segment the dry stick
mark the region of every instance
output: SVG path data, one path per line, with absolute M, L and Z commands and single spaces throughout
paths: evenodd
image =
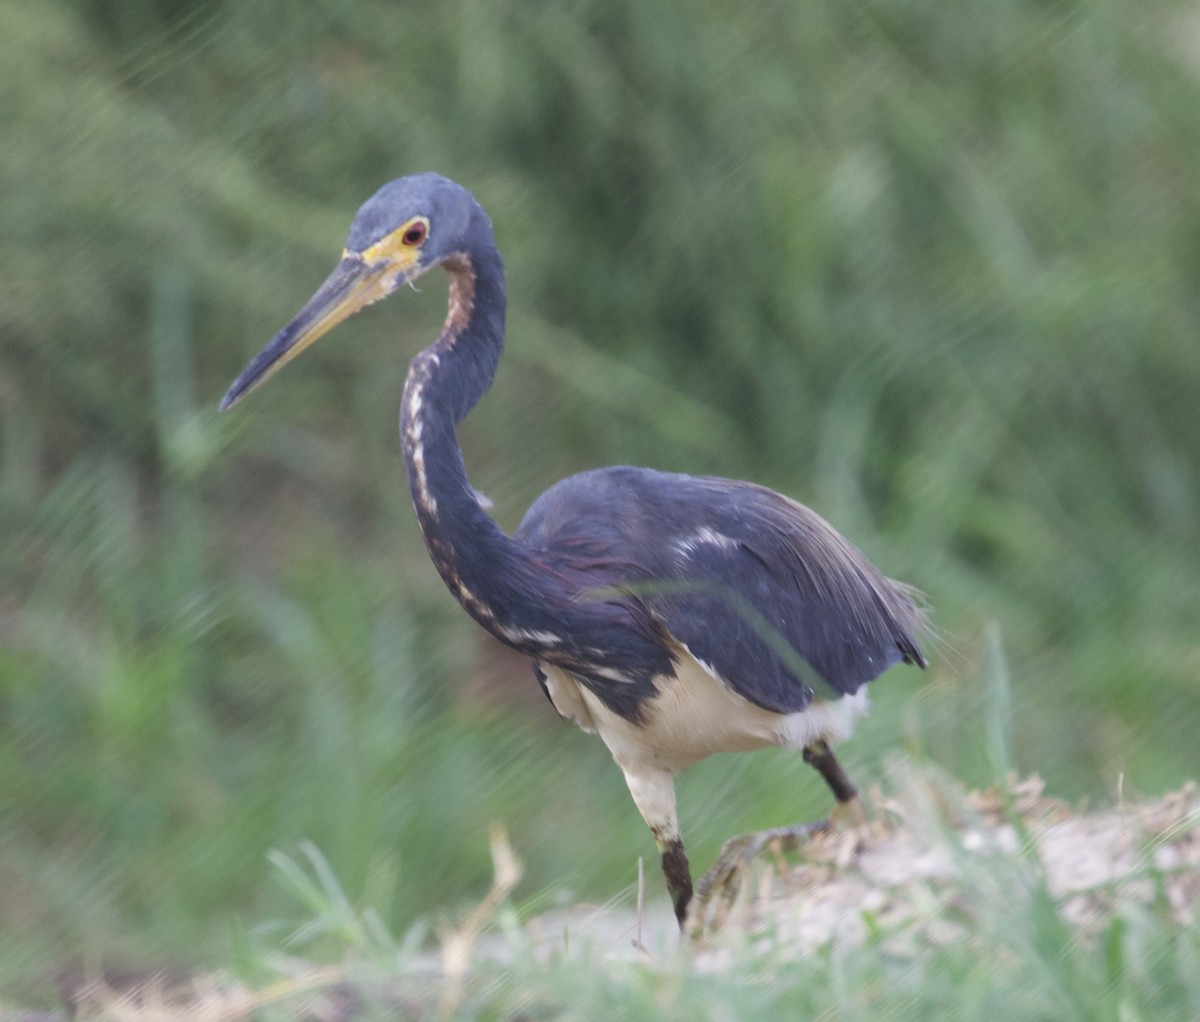
M 483 900 L 457 929 L 447 928 L 441 935 L 444 979 L 439 1005 L 440 1018 L 448 1018 L 455 1014 L 461 1002 L 462 992 L 472 950 L 479 936 L 501 903 L 521 879 L 523 868 L 513 852 L 504 827 L 497 823 L 492 826 L 490 834 L 490 848 L 493 860 L 494 878 L 492 886 Z
M 639 951 L 645 951 L 643 940 L 643 919 L 644 897 L 644 858 L 639 855 L 638 862 L 637 912 L 637 933 L 635 945 Z

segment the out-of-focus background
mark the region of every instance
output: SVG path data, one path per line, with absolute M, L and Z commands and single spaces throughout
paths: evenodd
M 0 981 L 70 961 L 206 962 L 288 911 L 265 855 L 314 841 L 351 897 L 399 928 L 476 900 L 489 884 L 488 824 L 502 821 L 528 870 L 518 900 L 604 899 L 628 890 L 653 845 L 601 743 L 557 720 L 521 660 L 487 640 L 440 586 L 411 515 L 396 440 L 396 407 L 407 360 L 438 328 L 446 299 L 438 278 L 354 319 L 231 414 L 215 415 L 223 389 L 332 268 L 357 205 L 389 178 L 433 168 L 468 185 L 492 215 L 510 279 L 509 347 L 494 388 L 461 432 L 471 474 L 510 530 L 539 491 L 573 470 L 620 462 L 753 479 L 809 502 L 889 572 L 927 592 L 936 629 L 929 673 L 897 669 L 873 686 L 875 712 L 843 754 L 859 782 L 879 780 L 896 750 L 932 760 L 969 784 L 994 779 L 982 674 L 1008 666 L 1017 769 L 1040 772 L 1064 798 L 1166 790 L 1196 772 L 1200 703 L 1200 11 L 1194 3 L 832 0 L 743 4 L 718 0 L 526 2 L 12 0 L 0 15 Z M 681 816 L 694 863 L 705 864 L 731 833 L 823 814 L 829 796 L 797 755 L 768 752 L 709 760 L 681 778 Z

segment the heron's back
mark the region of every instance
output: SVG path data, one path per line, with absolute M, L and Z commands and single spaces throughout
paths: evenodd
M 725 684 L 760 707 L 785 714 L 806 708 L 814 697 L 850 694 L 900 660 L 925 666 L 915 638 L 924 618 L 911 588 L 887 578 L 815 512 L 788 498 L 752 483 L 615 466 L 571 476 L 547 490 L 529 510 L 514 537 L 523 545 L 570 560 L 589 559 L 620 575 L 616 582 L 631 600 L 642 602 L 675 640 Z

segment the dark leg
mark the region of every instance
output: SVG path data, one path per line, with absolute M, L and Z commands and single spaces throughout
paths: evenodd
M 676 838 L 668 842 L 662 852 L 661 864 L 678 924 L 683 928 L 688 906 L 692 898 L 693 888 L 689 862 L 681 840 Z
M 672 774 L 663 771 L 647 770 L 636 772 L 625 770 L 625 777 L 631 794 L 639 811 L 649 827 L 661 856 L 661 866 L 677 920 L 682 928 L 694 894 L 689 862 L 685 852 L 678 824 Z
M 844 772 L 825 740 L 819 740 L 803 749 L 803 759 L 820 773 L 832 791 L 837 801 L 843 803 L 850 802 L 857 798 L 858 793 L 856 788 Z

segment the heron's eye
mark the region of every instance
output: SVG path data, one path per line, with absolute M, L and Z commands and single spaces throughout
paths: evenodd
M 408 247 L 418 247 L 423 243 L 427 236 L 428 230 L 428 226 L 426 222 L 422 220 L 416 220 L 409 224 L 403 231 L 401 238 L 403 244 Z

